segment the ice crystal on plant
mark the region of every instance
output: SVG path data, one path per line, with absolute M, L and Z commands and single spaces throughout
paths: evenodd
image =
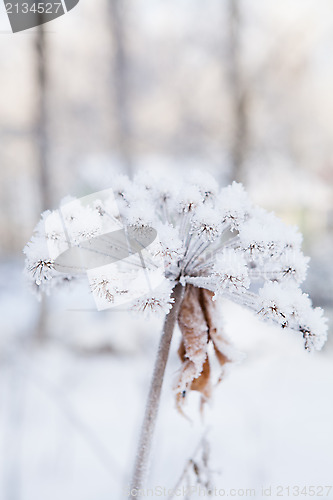
M 148 293 L 144 294 L 134 301 L 132 310 L 145 313 L 148 315 L 152 313 L 160 312 L 166 314 L 170 311 L 174 300 L 171 296 L 173 286 L 173 282 L 166 282 L 168 281 L 162 283 L 162 285 L 156 288 L 153 293 Z
M 284 329 L 293 329 L 303 336 L 306 350 L 320 349 L 325 342 L 327 333 L 326 321 L 320 308 L 313 308 L 310 298 L 300 290 L 299 286 L 305 278 L 308 262 L 301 250 L 302 238 L 296 227 L 287 226 L 273 214 L 252 204 L 241 184 L 236 183 L 219 190 L 217 184 L 208 174 L 195 173 L 175 182 L 168 178 L 161 178 L 155 173 L 142 172 L 131 181 L 123 175 L 115 179 L 111 197 L 103 196 L 88 206 L 75 199 L 59 211 L 45 213 L 31 241 L 26 247 L 26 268 L 37 288 L 48 289 L 54 283 L 63 283 L 87 271 L 87 263 L 61 263 L 57 258 L 68 244 L 98 254 L 95 270 L 88 273 L 92 293 L 107 304 L 129 302 L 133 309 L 139 311 L 162 311 L 167 313 L 172 305 L 172 289 L 179 281 L 186 289 L 179 318 L 183 339 L 180 353 L 182 368 L 177 384 L 179 402 L 189 389 L 199 390 L 204 397 L 208 398 L 211 388 L 208 346 L 212 345 L 221 367 L 232 358 L 229 343 L 224 341 L 222 328 L 216 321 L 217 298 L 222 297 L 232 300 L 250 309 L 264 320 L 272 321 Z M 112 274 L 106 274 L 108 255 L 117 261 L 117 278 Z M 107 229 L 110 223 L 117 236 L 112 235 Z M 99 236 L 98 249 L 91 241 Z M 51 246 L 56 256 L 50 256 L 47 250 Z M 148 287 L 141 285 L 146 279 Z

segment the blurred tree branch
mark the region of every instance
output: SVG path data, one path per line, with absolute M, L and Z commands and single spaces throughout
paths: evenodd
M 37 163 L 39 183 L 40 199 L 41 210 L 43 211 L 50 208 L 51 202 L 50 174 L 49 169 L 48 119 L 47 114 L 47 48 L 44 24 L 40 24 L 37 28 L 37 33 L 35 46 L 36 54 L 36 81 L 37 93 L 36 110 L 36 139 Z M 39 14 L 41 23 L 43 21 L 43 14 Z
M 125 6 L 123 0 L 108 0 L 109 12 L 113 51 L 113 61 L 112 68 L 113 72 L 111 81 L 113 82 L 115 116 L 117 139 L 117 147 L 120 161 L 126 172 L 130 175 L 132 171 L 131 132 L 129 105 L 128 59 L 126 54 L 125 31 Z
M 229 78 L 232 107 L 232 113 L 233 133 L 231 141 L 230 157 L 231 161 L 231 180 L 235 180 L 239 182 L 244 182 L 244 163 L 247 152 L 248 144 L 248 115 L 247 111 L 248 105 L 248 99 L 242 73 L 241 56 L 242 47 L 241 46 L 241 32 L 242 28 L 241 21 L 241 4 L 240 0 L 228 0 L 227 9 L 228 9 L 227 18 L 229 33 L 228 39 L 229 41 Z
M 35 136 L 37 163 L 40 202 L 41 210 L 44 211 L 51 207 L 51 190 L 50 181 L 49 158 L 48 129 L 47 102 L 47 48 L 44 24 L 43 23 L 43 14 L 39 14 L 41 24 L 37 28 L 37 33 L 35 45 L 36 59 L 36 86 L 37 90 Z M 47 336 L 47 306 L 45 296 L 41 301 L 35 336 L 38 341 L 43 341 Z

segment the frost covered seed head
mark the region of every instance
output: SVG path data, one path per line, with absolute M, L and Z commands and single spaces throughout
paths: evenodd
M 31 241 L 25 248 L 27 271 L 35 285 L 42 290 L 87 272 L 87 263 L 59 263 L 50 250 L 58 256 L 70 245 L 99 255 L 94 272 L 88 269 L 91 291 L 104 305 L 128 303 L 135 310 L 145 312 L 161 311 L 167 313 L 172 306 L 171 292 L 177 282 L 186 288 L 179 318 L 183 339 L 179 353 L 182 361 L 182 370 L 176 385 L 179 405 L 190 389 L 199 390 L 204 398 L 208 398 L 211 390 L 209 345 L 211 345 L 222 368 L 232 357 L 230 346 L 224 339 L 216 319 L 217 297 L 225 297 L 245 306 L 253 311 L 261 318 L 298 332 L 303 336 L 306 350 L 321 349 L 326 340 L 327 326 L 321 308 L 314 309 L 308 296 L 302 293 L 299 286 L 305 278 L 308 262 L 301 250 L 302 237 L 294 227 L 287 226 L 273 214 L 253 205 L 241 185 L 236 183 L 219 190 L 215 181 L 206 174 L 188 175 L 183 183 L 173 183 L 167 178 L 159 178 L 156 173 L 140 173 L 131 181 L 122 175 L 114 181 L 112 200 L 106 196 L 88 207 L 77 200 L 57 211 L 44 213 Z M 108 272 L 108 256 L 118 261 L 116 274 Z M 108 233 L 105 228 L 110 221 L 119 233 Z M 97 248 L 92 238 L 99 238 Z M 150 286 L 142 286 L 145 280 Z M 63 224 L 68 228 L 63 232 Z

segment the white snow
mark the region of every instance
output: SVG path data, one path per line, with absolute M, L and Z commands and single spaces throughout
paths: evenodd
M 95 313 L 52 310 L 53 333 L 60 329 L 64 330 L 63 336 L 58 332 L 58 340 L 39 349 L 28 348 L 19 332 L 24 331 L 23 315 L 31 325 L 36 302 L 30 302 L 30 295 L 7 292 L 7 302 L 1 302 L 0 311 L 5 326 L 2 339 L 0 394 L 0 498 L 26 500 L 103 500 L 127 498 L 123 492 L 129 479 L 161 324 L 156 322 L 136 323 L 132 317 L 117 319 L 117 313 Z M 333 437 L 333 407 L 332 403 L 333 369 L 331 340 L 322 352 L 311 354 L 304 352 L 302 340 L 298 335 L 263 323 L 249 312 L 230 302 L 224 302 L 225 329 L 237 348 L 246 353 L 248 357 L 240 364 L 230 366 L 228 375 L 216 389 L 214 399 L 206 414 L 206 422 L 202 425 L 198 410 L 199 396 L 191 393 L 185 412 L 194 421 L 190 423 L 176 412 L 172 387 L 179 365 L 177 350 L 180 332 L 175 334 L 170 361 L 167 370 L 155 441 L 149 485 L 174 488 L 186 462 L 196 447 L 207 425 L 210 429 L 208 435 L 212 450 L 211 467 L 220 473 L 214 475 L 215 486 L 221 488 L 256 488 L 256 498 L 261 498 L 261 487 L 284 485 L 329 485 L 332 481 Z M 114 337 L 115 354 L 82 356 L 67 348 L 65 342 L 80 345 L 89 334 L 102 343 L 102 331 L 107 331 L 104 340 Z M 123 348 L 127 341 L 134 343 L 137 336 L 137 344 L 133 353 Z M 3 335 L 11 326 L 11 338 Z M 29 309 L 23 305 L 29 300 Z

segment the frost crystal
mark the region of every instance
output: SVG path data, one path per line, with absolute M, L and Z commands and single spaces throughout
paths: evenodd
M 213 325 L 211 314 L 217 298 L 221 296 L 243 305 L 255 312 L 262 319 L 274 322 L 283 328 L 295 330 L 303 336 L 306 350 L 321 349 L 327 337 L 326 321 L 320 308 L 314 309 L 308 296 L 302 293 L 298 285 L 304 281 L 309 260 L 301 251 L 302 238 L 297 229 L 286 225 L 273 214 L 253 205 L 241 185 L 236 183 L 219 190 L 215 181 L 206 174 L 189 176 L 181 183 L 175 183 L 151 173 L 140 173 L 131 181 L 123 175 L 115 179 L 111 198 L 106 194 L 88 205 L 76 200 L 70 202 L 58 211 L 44 213 L 31 241 L 25 248 L 27 272 L 37 288 L 47 289 L 55 283 L 63 283 L 87 272 L 92 293 L 102 302 L 101 308 L 130 301 L 132 309 L 140 311 L 162 311 L 167 313 L 172 305 L 172 289 L 178 282 L 187 287 L 180 322 L 183 338 L 180 355 L 183 362 L 183 370 L 177 385 L 178 394 L 182 395 L 190 388 L 198 390 L 207 398 L 210 391 L 208 345 L 212 344 L 222 367 L 232 357 L 224 352 L 227 345 L 222 338 L 220 327 Z M 68 247 L 85 248 L 86 252 L 96 253 L 95 270 L 89 271 L 89 262 L 59 261 L 58 257 Z M 108 256 L 119 262 L 116 273 L 108 272 Z M 192 293 L 191 289 L 204 290 L 205 295 Z M 117 236 L 110 236 L 110 223 Z M 98 248 L 91 242 L 98 237 Z M 148 280 L 149 287 L 143 286 L 144 280 Z

